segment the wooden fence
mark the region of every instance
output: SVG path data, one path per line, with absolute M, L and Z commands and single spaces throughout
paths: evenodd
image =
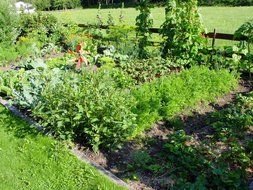
M 205 38 L 210 38 L 214 40 L 217 39 L 227 40 L 236 41 L 242 41 L 247 40 L 247 37 L 235 38 L 236 37 L 232 34 L 220 33 L 216 33 L 216 30 L 213 31 L 215 32 L 211 32 L 204 34 L 201 35 Z M 107 25 L 103 25 L 97 26 L 99 25 L 90 25 L 82 24 L 78 24 L 79 27 L 86 28 L 90 28 L 88 27 L 95 28 L 108 29 L 111 28 Z M 158 33 L 160 32 L 160 28 L 151 28 L 149 29 L 151 33 Z

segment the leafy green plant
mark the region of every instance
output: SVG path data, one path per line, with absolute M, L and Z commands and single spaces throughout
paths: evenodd
M 204 47 L 203 39 L 200 35 L 204 32 L 198 11 L 197 0 L 186 0 L 182 1 L 174 0 L 168 0 L 166 3 L 166 7 L 165 11 L 166 19 L 161 28 L 161 33 L 164 38 L 164 46 L 162 51 L 164 59 L 166 57 L 172 58 L 174 62 L 178 62 L 183 66 L 189 65 L 196 64 L 196 62 L 201 62 L 201 55 L 200 50 Z
M 50 43 L 54 43 L 60 45 L 64 45 L 65 35 L 64 33 L 66 30 L 62 25 L 58 23 L 57 19 L 52 15 L 51 14 L 39 13 L 31 14 L 26 14 L 21 16 L 20 21 L 20 28 L 21 34 L 20 32 L 20 37 L 28 37 L 37 39 L 41 44 L 40 46 L 43 47 L 45 44 Z
M 110 11 L 109 10 L 107 24 L 108 26 L 112 26 L 115 25 L 114 19 Z
M 119 147 L 121 143 L 136 136 L 145 130 L 150 128 L 152 124 L 160 120 L 165 120 L 172 117 L 188 108 L 192 108 L 201 101 L 213 101 L 216 97 L 233 89 L 236 85 L 237 81 L 234 75 L 225 70 L 216 71 L 203 67 L 194 67 L 189 70 L 185 70 L 178 74 L 174 74 L 155 79 L 151 82 L 136 86 L 133 85 L 133 80 L 121 70 L 112 66 L 99 68 L 96 72 L 85 68 L 75 72 L 70 70 L 50 69 L 39 64 L 39 61 L 32 70 L 27 71 L 23 70 L 7 72 L 0 76 L 0 92 L 5 93 L 11 98 L 12 102 L 27 110 L 48 129 L 53 131 L 62 138 L 77 139 L 92 146 L 96 150 L 102 147 L 110 148 L 113 147 Z M 151 168 L 159 170 L 154 164 Z
M 1 35 L 0 43 L 6 43 L 9 45 L 14 43 L 19 33 L 18 29 L 18 25 L 19 17 L 17 14 L 15 9 L 14 8 L 14 2 L 11 0 L 1 0 L 0 5 L 1 9 L 0 10 L 0 37 Z
M 123 10 L 125 6 L 124 2 L 122 2 L 121 5 L 121 9 L 119 17 L 119 23 L 122 25 L 124 22 L 124 14 Z
M 35 6 L 37 10 L 43 11 L 46 10 L 50 10 L 51 8 L 51 0 L 35 0 L 37 1 L 33 1 L 33 5 Z
M 9 63 L 13 62 L 17 59 L 19 55 L 14 46 L 10 46 L 5 44 L 4 46 L 4 44 L 0 44 L 0 61 L 1 59 L 0 64 L 1 66 L 5 66 L 9 65 Z
M 132 161 L 133 159 L 133 165 L 132 163 L 129 167 L 128 165 L 129 169 L 133 168 L 131 169 L 138 168 L 144 168 L 148 167 L 151 162 L 152 164 L 152 159 L 150 155 L 149 156 L 148 152 L 144 151 L 136 151 L 138 152 L 134 152 L 131 156 Z
M 150 8 L 152 8 L 152 6 L 149 0 L 141 0 L 138 7 L 136 9 L 140 11 L 140 13 L 136 18 L 136 26 L 137 36 L 139 40 L 139 57 L 142 58 L 146 58 L 148 57 L 147 46 L 151 44 L 150 43 L 149 41 L 151 37 L 151 34 L 149 28 L 151 28 L 153 24 L 153 19 L 151 19 L 151 13 Z
M 205 67 L 194 67 L 190 69 L 182 71 L 180 74 L 173 74 L 156 79 L 149 83 L 145 83 L 133 91 L 134 95 L 137 100 L 137 104 L 133 112 L 137 114 L 138 127 L 137 131 L 142 131 L 145 129 L 150 128 L 151 124 L 152 124 L 161 119 L 165 120 L 173 117 L 181 112 L 187 108 L 192 108 L 196 106 L 200 101 L 205 102 L 214 101 L 216 97 L 223 94 L 228 92 L 237 86 L 237 80 L 235 76 L 226 70 L 210 70 Z
M 119 25 L 117 26 L 110 26 L 109 29 L 108 33 L 106 37 L 109 41 L 109 44 L 114 45 L 117 50 L 117 52 L 123 55 L 127 55 L 135 57 L 138 53 L 136 51 L 136 46 L 134 34 L 134 27 L 125 25 Z
M 97 17 L 97 23 L 99 27 L 103 25 L 103 20 L 101 12 L 101 3 L 99 3 L 99 8 L 98 6 L 97 14 L 96 19 Z
M 109 78 L 105 76 L 90 76 L 86 73 L 77 79 L 76 76 L 66 75 L 63 80 L 57 84 L 51 83 L 43 90 L 42 94 L 45 99 L 45 103 L 37 106 L 33 112 L 34 115 L 43 118 L 44 125 L 50 126 L 50 128 L 57 132 L 62 136 L 68 136 L 83 138 L 83 141 L 92 145 L 93 149 L 96 150 L 100 147 L 116 147 L 120 145 L 122 141 L 126 140 L 131 136 L 132 132 L 135 128 L 135 115 L 128 109 L 134 104 L 134 100 L 121 90 L 117 90 L 113 81 Z M 77 84 L 75 86 L 73 82 Z
M 138 151 L 135 167 L 144 171 L 148 171 L 153 173 L 153 175 L 164 176 L 171 179 L 175 182 L 165 187 L 171 189 L 237 189 L 239 188 L 248 189 L 248 181 L 253 175 L 251 169 L 253 165 L 252 158 L 253 158 L 252 149 L 252 133 L 251 133 L 253 121 L 252 106 L 253 108 L 253 96 L 252 92 L 246 95 L 240 95 L 236 98 L 236 102 L 224 109 L 213 113 L 204 121 L 205 125 L 211 127 L 210 132 L 202 133 L 201 138 L 197 138 L 195 134 L 186 134 L 186 130 L 172 130 L 163 144 L 163 148 L 159 153 L 151 155 L 146 149 Z M 149 166 L 156 166 L 158 163 L 160 167 L 146 167 Z M 142 158 L 143 162 L 139 161 Z
M 42 74 L 43 70 L 41 72 L 38 65 L 38 70 L 32 70 L 26 71 L 23 69 L 18 70 L 20 71 L 15 71 L 15 70 L 2 73 L 0 80 L 1 79 L 0 87 L 2 90 L 1 92 L 5 94 L 9 97 L 11 97 L 12 103 L 18 105 L 23 108 L 30 109 L 34 108 L 34 106 L 38 103 L 40 98 L 41 98 L 41 92 L 45 85 L 47 79 L 55 75 L 57 75 L 57 71 L 55 70 L 54 70 L 46 75 L 48 76 Z
M 245 57 L 241 60 L 243 61 L 245 66 L 244 69 L 251 73 L 253 72 L 253 55 L 251 51 L 251 49 L 253 46 L 253 21 L 249 21 L 245 23 L 235 32 L 234 36 L 239 38 L 246 37 L 247 39 L 246 41 L 242 41 L 240 44 L 240 47 L 244 49 L 246 49 Z
M 167 61 L 160 58 L 150 58 L 148 59 L 138 60 L 134 59 L 132 60 L 126 59 L 128 60 L 122 60 L 118 66 L 119 68 L 125 72 L 135 80 L 137 84 L 138 84 L 151 81 L 156 78 L 158 78 L 165 75 L 170 73 L 170 69 L 171 67 L 170 62 Z
M 247 96 L 244 96 L 240 95 L 237 97 L 237 101 L 236 105 L 231 106 L 226 109 L 219 112 L 214 112 L 209 118 L 209 122 L 215 130 L 216 132 L 217 138 L 227 139 L 236 137 L 240 138 L 240 134 L 247 131 L 249 127 L 253 125 L 253 110 L 251 109 L 253 106 L 253 93 L 251 93 Z M 225 123 L 226 125 L 223 124 Z

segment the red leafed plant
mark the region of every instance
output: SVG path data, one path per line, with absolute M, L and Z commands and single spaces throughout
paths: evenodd
M 76 46 L 76 50 L 75 52 L 71 50 L 68 50 L 68 53 L 71 54 L 76 55 L 76 60 L 75 58 L 76 65 L 76 69 L 80 69 L 84 66 L 87 66 L 89 62 L 88 63 L 88 59 L 84 56 L 90 54 L 89 52 L 83 50 L 84 43 L 82 43 L 84 42 L 80 43 Z

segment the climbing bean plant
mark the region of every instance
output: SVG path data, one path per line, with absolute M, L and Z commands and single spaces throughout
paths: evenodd
M 164 38 L 164 44 L 162 52 L 162 56 L 165 58 L 169 57 L 173 59 L 177 63 L 181 66 L 183 66 L 196 63 L 196 61 L 201 61 L 201 57 L 198 51 L 203 48 L 204 42 L 203 38 L 201 36 L 204 30 L 198 10 L 197 4 L 197 0 L 167 0 L 166 5 L 165 11 L 166 19 L 162 26 L 161 30 L 161 34 Z
M 149 38 L 150 40 L 151 34 L 148 28 L 152 27 L 153 23 L 153 19 L 151 18 L 151 14 L 150 10 L 152 7 L 152 6 L 149 0 L 141 0 L 138 7 L 137 8 L 140 12 L 140 14 L 136 17 L 137 35 L 139 39 L 139 45 L 138 43 L 139 49 L 139 57 L 142 58 L 147 58 L 148 56 L 147 46 L 150 45 Z
M 234 35 L 234 36 L 238 38 L 243 38 L 243 37 L 247 38 L 245 40 L 240 42 L 239 47 L 244 50 L 244 55 L 243 60 L 239 60 L 242 62 L 243 62 L 244 68 L 244 70 L 251 74 L 252 72 L 253 74 L 253 55 L 251 51 L 251 50 L 253 46 L 253 20 L 252 20 L 245 23 L 237 29 Z

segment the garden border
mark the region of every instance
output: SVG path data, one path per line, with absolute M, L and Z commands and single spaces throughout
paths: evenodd
M 90 160 L 87 156 L 80 151 L 79 152 L 78 147 L 76 144 L 74 147 L 70 149 L 70 152 L 81 161 L 85 163 L 87 163 L 91 165 L 99 171 L 100 173 L 101 174 L 105 176 L 118 185 L 122 186 L 130 190 L 132 190 L 132 188 L 125 182 L 109 171 L 107 170 L 103 167 Z M 42 126 L 33 120 L 28 116 L 22 113 L 19 109 L 14 106 L 10 105 L 7 100 L 3 99 L 4 98 L 0 96 L 0 104 L 4 106 L 6 108 L 16 116 L 22 119 L 27 122 L 27 123 L 33 127 L 37 128 L 36 129 L 44 134 L 49 136 L 52 133 L 50 133 Z

